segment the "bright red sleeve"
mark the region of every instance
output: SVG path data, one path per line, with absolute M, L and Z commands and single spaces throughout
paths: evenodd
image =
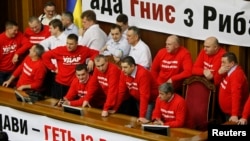
M 173 82 L 175 81 L 182 80 L 186 78 L 191 76 L 192 74 L 192 68 L 193 64 L 192 60 L 191 55 L 190 53 L 185 51 L 186 52 L 181 52 L 183 53 L 182 57 L 184 58 L 182 63 L 183 65 L 183 70 L 182 72 L 175 75 L 171 76 L 171 78 Z
M 89 56 L 91 60 L 95 60 L 94 59 L 99 53 L 99 52 L 93 49 L 91 49 L 87 47 L 86 47 L 88 50 L 88 54 L 87 52 L 88 56 L 88 58 Z
M 84 99 L 84 97 L 82 97 L 76 100 L 70 101 L 70 106 L 82 106 Z
M 183 127 L 185 125 L 185 121 L 187 112 L 187 108 L 186 104 L 184 100 L 178 99 L 178 105 L 176 105 L 176 112 L 175 117 L 177 118 L 173 121 L 165 122 L 164 125 L 169 125 L 171 127 Z
M 77 88 L 78 88 L 79 83 L 77 82 L 79 81 L 78 78 L 74 78 L 74 80 L 73 80 L 67 93 L 65 96 L 66 99 L 70 101 L 74 99 L 78 92 Z
M 154 58 L 152 64 L 151 69 L 151 73 L 154 79 L 155 78 L 157 80 L 160 70 L 161 67 L 160 64 L 162 60 L 162 51 L 163 53 L 162 49 L 160 50 L 159 51 Z
M 40 67 L 36 70 L 34 78 L 35 82 L 34 80 L 31 84 L 31 88 L 34 89 L 40 89 L 44 81 L 45 76 L 47 72 L 47 70 L 45 66 L 41 60 L 40 65 Z
M 27 84 L 31 86 L 31 89 L 39 90 L 41 87 L 44 81 L 45 76 L 47 71 L 45 66 L 42 61 L 43 60 L 32 61 L 30 57 L 28 56 L 27 56 L 21 65 L 17 68 L 13 74 L 16 77 L 20 76 L 18 81 L 17 86 L 26 85 L 28 85 Z M 29 68 L 30 70 L 26 69 Z
M 17 34 L 21 34 L 17 36 L 19 36 L 19 40 L 21 40 L 21 47 L 16 50 L 18 51 L 14 52 L 19 55 L 22 55 L 23 54 L 30 49 L 32 45 L 28 39 L 21 33 L 20 32 Z
M 116 110 L 117 111 L 124 99 L 124 97 L 126 93 L 127 88 L 126 83 L 126 79 L 125 81 L 126 76 L 125 75 L 123 72 L 121 72 L 119 82 L 119 88 L 118 92 L 117 101 L 115 105 L 114 110 Z
M 150 98 L 151 87 L 150 86 L 152 82 L 150 81 L 150 77 L 146 75 L 146 73 L 142 75 L 141 74 L 138 86 L 139 90 L 140 98 L 139 102 L 140 101 L 139 113 L 139 117 L 143 117 L 143 119 L 146 115 L 148 105 Z
M 23 68 L 23 66 L 25 59 L 22 63 L 22 64 L 19 65 L 13 73 L 12 75 L 16 78 L 20 76 L 22 72 Z
M 119 77 L 117 79 L 117 76 L 121 76 L 120 75 L 121 71 L 120 70 L 116 65 L 109 63 L 111 64 L 108 64 L 113 66 L 112 70 L 109 70 L 107 78 L 108 78 L 108 91 L 106 95 L 107 95 L 106 102 L 105 102 L 103 110 L 109 110 L 110 108 L 114 108 L 114 107 L 116 103 L 118 92 L 118 88 L 117 83 L 119 86 Z
M 91 84 L 88 86 L 88 91 L 86 95 L 84 96 L 86 101 L 88 101 L 89 102 L 95 94 L 95 93 L 99 88 L 100 86 L 97 80 L 98 71 L 95 67 L 93 74 L 93 75 L 89 81 L 91 82 L 87 82 Z
M 56 69 L 56 67 L 51 61 L 52 58 L 55 58 L 54 55 L 55 57 L 54 50 L 50 50 L 48 51 L 44 53 L 43 52 L 42 58 L 44 63 L 49 70 L 51 70 L 55 71 Z
M 71 84 L 71 86 L 66 96 L 70 102 L 70 105 L 73 106 L 82 106 L 83 103 L 86 98 L 86 95 L 88 95 L 90 93 L 91 97 L 90 95 L 91 98 L 86 101 L 89 101 L 90 102 L 92 98 L 97 92 L 97 91 L 90 92 L 91 87 L 90 84 L 91 86 L 91 80 L 94 78 L 91 76 L 89 76 L 89 80 L 84 84 L 79 83 L 79 79 L 77 78 L 75 78 Z M 79 91 L 79 90 L 84 91 L 87 93 L 79 98 L 75 100 L 72 100 L 76 97 L 78 97 Z
M 204 53 L 205 53 L 203 49 L 199 54 L 192 68 L 192 74 L 194 75 L 198 75 L 203 76 L 204 66 Z
M 232 107 L 231 116 L 237 116 L 243 114 L 239 112 L 242 110 L 239 110 L 244 108 L 240 106 L 243 106 L 241 102 L 243 101 L 241 100 L 244 94 L 244 84 L 245 84 L 244 82 L 245 80 L 243 72 L 236 69 L 235 71 L 238 71 L 233 74 L 230 75 L 232 75 L 230 80 L 228 81 L 231 81 L 231 85 L 229 86 L 231 86 L 232 102 Z
M 223 78 L 223 76 L 224 78 L 226 74 L 219 74 L 217 70 L 216 72 L 213 73 L 214 81 L 214 83 L 216 86 L 220 86 L 219 85 L 221 82 Z
M 218 72 L 219 69 L 221 65 L 221 59 L 223 55 L 226 51 L 222 48 L 221 47 L 217 55 L 215 56 L 213 65 L 212 69 L 215 70 L 213 73 L 214 84 L 217 85 L 219 85 L 223 78 L 225 74 L 220 75 Z
M 161 113 L 160 108 L 161 110 L 160 104 L 161 106 L 161 102 L 160 98 L 157 97 L 154 110 L 153 111 L 152 116 L 152 120 L 157 119 L 161 119 Z
M 242 114 L 242 118 L 249 119 L 250 117 L 250 96 L 249 96 L 246 103 L 245 104 L 244 109 Z

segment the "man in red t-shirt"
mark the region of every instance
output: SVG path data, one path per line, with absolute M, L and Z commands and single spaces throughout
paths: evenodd
M 75 69 L 75 73 L 76 77 L 74 78 L 66 95 L 63 99 L 66 101 L 63 104 L 74 106 L 82 106 L 84 100 L 86 95 L 88 94 L 91 87 L 91 83 L 90 82 L 92 78 L 92 76 L 89 72 L 86 64 L 78 64 Z M 94 96 L 93 99 L 91 99 L 89 107 L 102 108 L 102 107 L 104 103 L 101 99 L 105 99 L 105 95 L 102 93 L 101 89 L 98 89 L 98 90 L 94 92 Z
M 151 69 L 151 72 L 154 78 L 158 79 L 157 80 L 158 85 L 162 85 L 161 84 L 166 82 L 171 83 L 173 83 L 174 88 L 176 92 L 181 92 L 182 88 L 182 81 L 192 75 L 192 66 L 193 64 L 190 52 L 184 47 L 180 45 L 180 38 L 175 35 L 170 35 L 166 40 L 166 47 L 159 50 L 155 57 L 154 57 Z
M 221 46 L 220 48 L 218 41 L 216 37 L 209 37 L 205 40 L 204 44 L 204 48 L 199 54 L 193 66 L 192 70 L 192 74 L 206 77 L 209 80 L 213 80 L 214 83 L 217 87 L 219 84 L 223 76 L 218 74 L 218 71 L 221 65 L 221 59 L 222 55 L 226 52 Z
M 99 52 L 95 50 L 89 48 L 85 46 L 78 45 L 78 36 L 74 34 L 70 34 L 67 38 L 67 45 L 65 46 L 60 46 L 48 51 L 43 54 L 43 60 L 48 69 L 56 73 L 54 85 L 53 84 L 51 95 L 53 98 L 62 99 L 66 94 L 69 88 L 71 83 L 73 80 L 75 76 L 75 66 L 79 64 L 86 63 L 86 60 L 89 59 L 88 64 L 88 68 L 91 72 L 93 69 L 94 64 L 93 60 L 96 55 L 98 55 Z M 53 64 L 52 59 L 56 59 L 57 65 Z
M 118 88 L 117 84 L 119 83 L 119 78 L 121 71 L 119 67 L 117 65 L 110 62 L 107 59 L 104 55 L 99 55 L 94 58 L 95 66 L 96 67 L 93 73 L 93 77 L 91 80 L 91 85 L 90 92 L 86 95 L 85 100 L 83 103 L 83 107 L 86 107 L 89 103 L 89 102 L 94 96 L 94 91 L 100 87 L 101 87 L 103 91 L 106 96 L 106 99 L 102 99 L 104 102 L 103 110 L 101 115 L 104 117 L 108 116 L 110 112 L 111 113 L 114 113 L 114 105 L 115 107 L 118 92 Z
M 118 109 L 122 102 L 130 96 L 132 96 L 137 102 L 137 104 L 139 108 L 139 116 L 138 121 L 142 123 L 147 123 L 152 120 L 151 119 L 152 112 L 154 107 L 155 101 L 158 95 L 158 87 L 157 83 L 154 79 L 151 74 L 147 69 L 140 65 L 135 63 L 135 61 L 132 56 L 128 56 L 121 60 L 121 67 L 123 72 L 120 76 L 119 89 L 117 104 L 115 109 Z
M 49 26 L 48 25 L 44 25 L 40 22 L 38 18 L 34 16 L 33 16 L 29 18 L 29 22 L 28 23 L 29 25 L 30 26 L 25 29 L 24 35 L 29 39 L 30 43 L 34 44 L 39 43 L 43 40 L 49 37 L 51 34 L 49 30 Z
M 16 87 L 17 87 L 17 90 L 29 90 L 29 89 L 42 92 L 42 87 L 44 80 L 46 72 L 46 68 L 41 59 L 42 54 L 44 53 L 44 47 L 38 44 L 34 44 L 36 45 L 33 45 L 28 56 L 24 59 L 23 63 L 17 68 L 8 80 L 3 83 L 3 86 L 8 87 L 10 84 L 14 79 L 19 77 Z
M 225 115 L 226 121 L 238 122 L 238 119 L 242 116 L 242 112 L 244 107 L 244 105 L 249 95 L 249 87 L 247 78 L 243 70 L 238 64 L 237 58 L 235 54 L 231 52 L 226 52 L 228 53 L 223 54 L 221 61 L 221 66 L 218 71 L 220 75 L 224 74 L 224 76 L 220 84 L 219 93 L 219 105 L 222 111 Z
M 184 127 L 185 123 L 185 118 L 187 114 L 187 106 L 185 101 L 183 97 L 176 93 L 174 93 L 174 91 L 173 87 L 171 83 L 163 83 L 163 84 L 159 86 L 159 95 L 156 101 L 155 107 L 153 112 L 152 119 L 154 124 L 163 125 L 167 125 L 171 127 Z
M 5 25 L 5 32 L 1 33 L 0 36 L 0 85 L 9 78 L 12 73 L 16 68 L 22 61 L 26 54 L 30 48 L 32 46 L 27 38 L 19 31 L 18 30 L 18 26 L 16 22 L 14 21 L 7 21 Z

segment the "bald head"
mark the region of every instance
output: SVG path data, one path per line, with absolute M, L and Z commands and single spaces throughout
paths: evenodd
M 210 36 L 212 37 L 208 37 L 204 42 L 204 49 L 206 54 L 211 55 L 216 54 L 219 49 L 219 45 L 218 40 L 216 37 Z
M 178 49 L 180 46 L 180 41 L 179 37 L 175 35 L 173 35 L 169 36 L 166 40 L 166 46 L 167 52 L 171 53 L 175 53 Z
M 169 41 L 170 39 L 172 43 L 177 45 L 178 47 L 180 45 L 180 41 L 179 37 L 175 35 L 172 35 L 168 37 Z
M 216 37 L 210 36 L 212 37 L 208 37 L 205 41 L 206 44 L 206 42 L 209 43 L 211 45 L 218 46 L 219 42 L 218 44 L 218 39 Z

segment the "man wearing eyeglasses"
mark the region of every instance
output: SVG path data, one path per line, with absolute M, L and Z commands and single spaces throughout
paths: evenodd
M 54 19 L 60 19 L 61 21 L 61 15 L 57 14 L 55 10 L 56 6 L 52 1 L 47 1 L 49 2 L 45 3 L 44 8 L 44 13 L 39 16 L 39 20 L 43 23 L 41 24 L 48 25 L 49 25 L 49 22 Z

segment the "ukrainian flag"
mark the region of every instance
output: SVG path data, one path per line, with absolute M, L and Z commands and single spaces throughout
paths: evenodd
M 74 17 L 74 22 L 78 28 L 81 28 L 82 27 L 81 16 L 80 18 L 82 11 L 82 0 L 67 0 L 66 2 L 67 8 L 66 6 L 66 10 L 72 12 Z

